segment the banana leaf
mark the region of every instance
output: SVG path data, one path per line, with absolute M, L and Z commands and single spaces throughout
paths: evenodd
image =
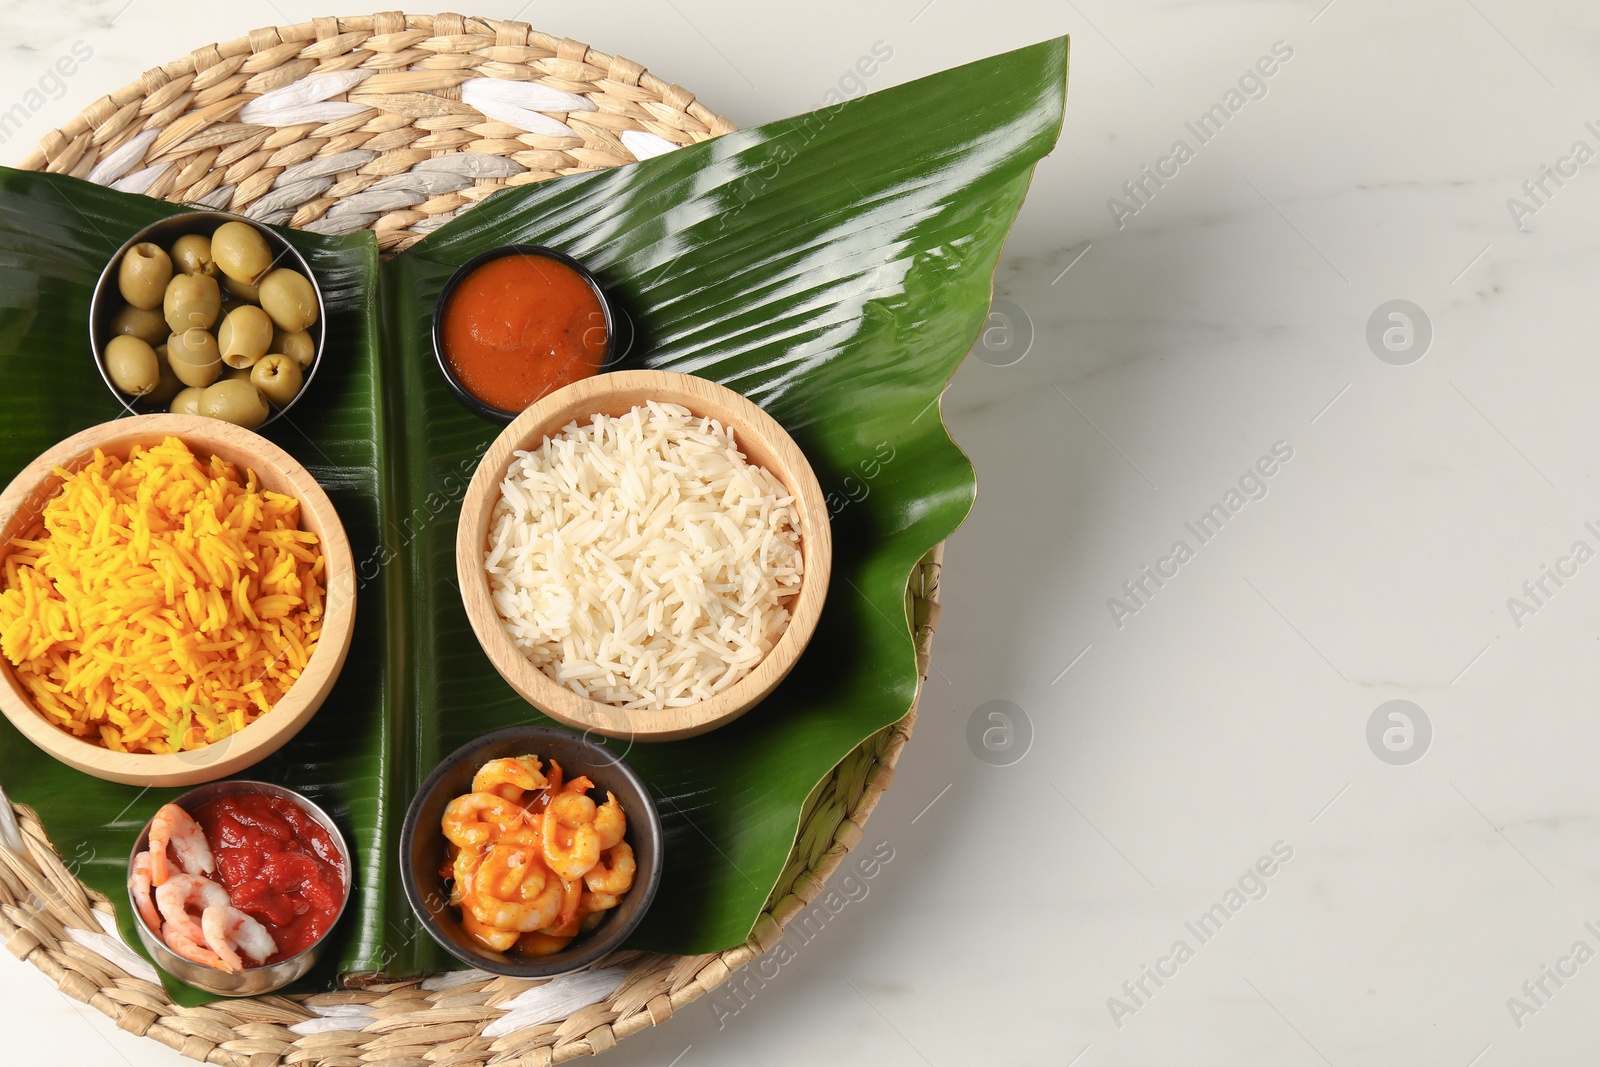
M 1065 99 L 1066 39 L 1001 55 L 815 112 L 740 132 L 626 167 L 532 185 L 498 194 L 379 269 L 370 234 L 338 239 L 290 232 L 329 295 L 328 352 L 311 396 L 267 433 L 309 467 L 330 493 L 351 536 L 359 568 L 357 638 L 343 675 L 313 724 L 276 756 L 246 774 L 299 788 L 331 811 L 353 845 L 357 894 L 322 967 L 300 986 L 325 990 L 340 973 L 409 974 L 453 965 L 415 923 L 397 886 L 399 822 L 412 792 L 438 759 L 477 735 L 512 724 L 545 721 L 497 676 L 471 634 L 454 580 L 453 543 L 460 495 L 479 455 L 498 431 L 457 404 L 433 367 L 428 330 L 437 293 L 455 267 L 485 249 L 517 241 L 558 247 L 590 265 L 636 327 L 622 364 L 697 373 L 741 391 L 780 420 L 804 449 L 828 495 L 836 545 L 832 587 L 818 632 L 796 670 L 763 704 L 733 724 L 696 739 L 658 744 L 610 742 L 648 781 L 665 822 L 667 867 L 656 902 L 630 947 L 682 953 L 712 952 L 744 940 L 780 876 L 810 791 L 854 746 L 907 713 L 917 694 L 917 672 L 904 588 L 915 562 L 964 520 L 976 491 L 972 469 L 939 420 L 937 399 L 985 320 L 995 264 L 1038 159 L 1055 144 Z M 89 294 L 101 266 L 132 231 L 180 208 L 65 178 L 0 170 L 0 480 L 8 478 L 52 442 L 121 411 L 95 379 L 85 331 Z M 78 877 L 114 900 L 130 942 L 133 928 L 123 888 L 129 842 L 172 792 L 105 784 L 44 760 L 7 724 L 0 726 L 0 785 L 35 809 Z M 181 1004 L 205 996 L 169 982 Z
M 63 177 L 0 169 L 0 481 L 6 481 L 53 442 L 126 412 L 98 379 L 88 341 L 89 300 L 100 271 L 125 240 L 150 222 L 185 211 L 183 207 Z M 405 800 L 386 789 L 400 711 L 384 652 L 386 606 L 382 589 L 363 591 L 350 655 L 325 707 L 284 751 L 242 775 L 292 786 L 326 808 L 343 829 L 358 865 L 354 896 L 322 971 L 307 981 L 315 989 L 332 984 L 340 967 L 363 966 L 385 939 L 384 918 L 403 897 L 395 880 L 378 877 L 397 837 Z M 371 297 L 378 284 L 377 243 L 370 233 L 333 238 L 282 230 L 306 257 L 322 286 L 327 306 L 327 353 L 311 391 L 292 413 L 264 431 L 305 465 L 329 493 L 359 557 L 378 549 L 383 469 L 377 426 L 383 391 L 376 313 Z M 101 781 L 45 759 L 7 720 L 0 720 L 0 782 L 11 797 L 34 808 L 71 871 L 116 903 L 124 940 L 139 948 L 124 886 L 131 843 L 155 810 L 183 790 L 148 790 Z M 213 998 L 168 978 L 168 991 L 185 1004 Z

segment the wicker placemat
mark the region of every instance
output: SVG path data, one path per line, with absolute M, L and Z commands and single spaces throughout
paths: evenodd
M 175 202 L 200 204 L 323 233 L 373 229 L 384 252 L 398 252 L 496 189 L 611 166 L 731 131 L 735 126 L 634 62 L 514 22 L 384 13 L 260 30 L 225 44 L 207 46 L 144 75 L 48 135 L 20 166 L 82 177 Z M 236 1067 L 318 1063 L 331 1067 L 436 1067 L 507 1062 L 546 1064 L 598 1053 L 720 986 L 736 970 L 773 947 L 860 838 L 914 725 L 915 710 L 853 751 L 808 798 L 795 848 L 748 942 L 720 953 L 689 957 L 627 952 L 606 962 L 628 971 L 615 993 L 567 1017 L 491 1039 L 483 1033 L 513 997 L 538 983 L 497 977 L 429 990 L 416 978 L 302 998 L 271 996 L 180 1008 L 162 990 L 89 947 L 103 933 L 93 913 L 110 914 L 110 902 L 77 882 L 28 808 L 16 806 L 25 850 L 0 849 L 0 935 L 15 955 L 36 965 L 68 995 L 96 1007 L 129 1032 L 153 1038 L 195 1059 Z M 590 101 L 565 112 L 538 109 L 545 120 L 493 107 L 506 121 L 491 119 L 462 99 L 465 83 L 486 78 L 540 85 Z M 925 680 L 938 612 L 939 545 L 915 569 L 907 593 L 921 678 Z M 288 1028 L 335 1004 L 363 1005 L 372 1021 L 362 1028 L 301 1035 Z M 311 85 L 320 107 L 284 99 Z
M 640 157 L 730 132 L 735 126 L 698 103 L 691 92 L 654 76 L 637 63 L 536 31 L 523 23 L 391 12 L 258 30 L 233 41 L 199 48 L 91 105 L 67 125 L 46 135 L 21 168 L 65 173 L 172 201 L 220 209 L 323 233 L 372 228 L 384 252 L 400 251 L 462 209 L 504 187 L 634 162 Z M 462 99 L 464 83 L 482 79 L 535 84 L 578 98 L 583 109 L 545 112 L 537 132 L 490 118 Z M 296 84 L 343 116 L 268 126 L 295 116 L 293 94 L 257 99 Z

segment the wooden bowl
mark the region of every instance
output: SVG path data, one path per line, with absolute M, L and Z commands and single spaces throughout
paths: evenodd
M 173 414 L 152 414 L 125 418 L 95 426 L 57 444 L 24 468 L 0 495 L 0 561 L 5 558 L 11 538 L 36 520 L 44 504 L 62 485 L 54 467 L 72 468 L 96 449 L 124 457 L 134 445 L 154 445 L 170 434 L 185 442 L 197 456 L 219 455 L 243 470 L 254 470 L 262 487 L 299 500 L 301 528 L 317 533 L 325 559 L 325 614 L 318 644 L 301 676 L 270 711 L 232 736 L 199 749 L 171 754 L 118 753 L 79 738 L 50 723 L 35 708 L 4 657 L 0 657 L 0 709 L 31 742 L 67 765 L 104 780 L 154 787 L 191 785 L 230 776 L 264 759 L 290 740 L 318 710 L 343 665 L 352 637 L 355 608 L 355 570 L 349 543 L 334 507 L 316 480 L 285 451 L 252 431 L 207 417 Z
M 457 569 L 464 605 L 477 638 L 497 671 L 523 698 L 549 716 L 575 728 L 615 738 L 662 741 L 694 736 L 735 720 L 760 701 L 790 672 L 816 628 L 830 580 L 832 546 L 828 515 L 820 485 L 804 455 L 780 424 L 756 405 L 724 386 L 695 376 L 654 370 L 631 370 L 597 375 L 559 389 L 527 408 L 489 445 L 465 493 L 457 533 Z M 713 417 L 733 429 L 737 445 L 750 461 L 767 469 L 795 497 L 804 570 L 800 592 L 789 602 L 790 622 L 772 650 L 744 677 L 709 699 L 684 708 L 632 710 L 588 699 L 550 679 L 513 643 L 493 602 L 484 563 L 491 517 L 515 451 L 535 449 L 573 420 L 583 422 L 596 413 L 617 417 L 650 400 L 679 404 L 697 415 Z

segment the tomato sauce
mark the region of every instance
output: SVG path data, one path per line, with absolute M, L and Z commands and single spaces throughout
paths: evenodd
M 330 833 L 299 806 L 283 798 L 250 793 L 221 796 L 198 807 L 192 814 L 203 830 L 216 860 L 216 879 L 227 889 L 233 905 L 263 924 L 276 942 L 278 953 L 261 964 L 278 962 L 307 949 L 326 933 L 338 916 L 346 894 L 342 859 Z
M 462 387 L 482 402 L 505 412 L 519 412 L 546 394 L 597 372 L 603 362 L 608 337 L 599 298 L 581 274 L 559 261 L 533 254 L 511 254 L 489 261 L 466 276 L 452 292 L 443 311 L 442 334 L 445 358 Z

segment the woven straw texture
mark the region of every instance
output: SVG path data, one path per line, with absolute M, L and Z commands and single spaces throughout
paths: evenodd
M 258 30 L 231 42 L 199 48 L 97 101 L 66 126 L 48 134 L 20 167 L 88 178 L 162 199 L 240 213 L 263 221 L 331 233 L 371 228 L 384 251 L 398 251 L 500 188 L 637 161 L 623 135 L 658 151 L 698 142 L 736 128 L 707 109 L 686 90 L 652 75 L 637 63 L 533 30 L 527 24 L 467 18 L 459 15 L 409 16 L 393 12 Z M 547 113 L 538 133 L 490 118 L 464 101 L 461 86 L 476 79 L 532 83 L 581 98 L 591 110 Z M 325 98 L 351 113 L 335 119 L 276 126 L 246 121 L 252 100 L 308 78 L 335 85 L 355 83 Z
M 158 67 L 46 136 L 21 167 L 83 177 L 168 200 L 234 211 L 260 220 L 331 233 L 371 228 L 386 253 L 399 251 L 499 188 L 636 161 L 639 156 L 730 132 L 735 126 L 634 62 L 512 22 L 384 13 L 260 30 Z M 787 923 L 810 906 L 835 868 L 859 841 L 915 723 L 915 710 L 850 753 L 807 799 L 795 848 L 748 942 L 720 953 L 689 957 L 625 952 L 602 963 L 628 969 L 614 994 L 568 1017 L 492 1039 L 482 1033 L 513 997 L 538 983 L 499 977 L 429 992 L 417 977 L 303 998 L 272 996 L 179 1008 L 159 988 L 76 942 L 68 930 L 102 932 L 92 913 L 111 913 L 111 904 L 76 881 L 29 808 L 15 806 L 28 852 L 0 849 L 0 935 L 10 950 L 48 975 L 63 992 L 104 1012 L 124 1030 L 155 1039 L 195 1059 L 232 1067 L 317 1063 L 329 1067 L 459 1067 L 489 1063 L 550 1064 L 599 1053 L 721 986 L 732 973 L 777 944 Z M 514 125 L 488 118 L 462 99 L 461 85 L 482 78 L 539 84 L 588 99 L 595 109 L 542 113 L 566 126 L 569 136 L 535 121 Z M 351 86 L 323 100 L 351 105 L 341 117 L 277 126 L 242 121 L 249 102 L 315 75 L 371 71 L 313 80 Z M 937 614 L 941 545 L 918 564 L 906 592 L 921 679 L 926 679 Z M 288 1028 L 333 1004 L 366 1004 L 373 1021 L 363 1029 L 298 1035 Z

